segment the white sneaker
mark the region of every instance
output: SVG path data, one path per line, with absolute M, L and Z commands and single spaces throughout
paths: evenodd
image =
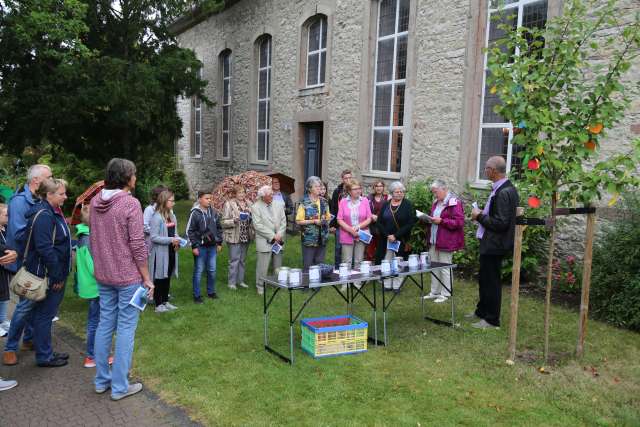
M 52 322 L 55 322 L 59 320 L 59 317 L 58 316 L 54 316 L 54 319 L 53 317 Z
M 434 303 L 443 303 L 447 301 L 448 299 L 448 297 L 446 296 L 440 295 L 442 296 L 438 296 L 434 301 Z
M 475 323 L 470 324 L 473 328 L 485 330 L 490 329 L 499 329 L 499 327 L 491 324 L 487 322 L 483 319 L 481 319 L 481 320 Z
M 178 307 L 168 302 L 167 302 L 163 305 L 169 310 L 174 310 L 178 309 Z
M 232 290 L 237 290 L 237 288 L 235 284 L 230 284 L 229 283 L 228 288 Z
M 8 329 L 5 329 L 1 324 L 0 327 L 0 337 L 5 337 L 8 333 Z
M 238 285 L 242 288 L 246 288 L 245 289 L 249 288 L 249 287 L 246 283 L 242 282 Z
M 18 385 L 17 381 L 13 380 L 4 380 L 0 376 L 0 391 L 5 391 L 10 389 Z
M 143 387 L 141 383 L 135 383 L 129 385 L 127 392 L 124 393 L 119 395 L 111 395 L 111 400 L 116 401 L 118 401 L 122 399 L 137 393 L 141 391 Z
M 0 323 L 0 327 L 1 327 L 7 331 L 9 331 L 10 325 L 10 320 L 5 320 L 4 322 Z
M 158 313 L 162 313 L 167 312 L 170 310 L 164 305 L 166 304 L 162 304 L 160 305 L 155 307 L 155 312 Z
M 424 296 L 423 299 L 426 300 L 434 300 L 439 298 L 441 296 L 438 294 L 429 293 L 429 294 Z

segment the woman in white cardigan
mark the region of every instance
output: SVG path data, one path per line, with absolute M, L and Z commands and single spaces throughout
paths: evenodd
M 180 240 L 177 234 L 177 222 L 172 210 L 175 203 L 174 194 L 169 190 L 165 190 L 158 196 L 156 209 L 150 221 L 150 233 L 149 272 L 155 286 L 154 297 L 156 306 L 155 311 L 159 313 L 175 310 L 177 307 L 168 302 L 171 275 L 178 277 L 178 251 L 180 247 Z
M 233 189 L 233 198 L 225 202 L 223 209 L 223 218 L 221 223 L 223 230 L 223 235 L 224 241 L 229 245 L 229 258 L 228 287 L 233 290 L 236 290 L 238 285 L 243 288 L 248 288 L 244 281 L 245 271 L 245 262 L 248 248 L 255 235 L 252 223 L 250 202 L 246 200 L 246 194 L 243 186 L 237 184 Z

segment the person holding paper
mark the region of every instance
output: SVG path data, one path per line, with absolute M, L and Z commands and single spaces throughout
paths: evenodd
M 372 185 L 373 191 L 368 197 L 370 208 L 372 215 L 372 222 L 370 226 L 370 230 L 373 237 L 371 242 L 367 246 L 365 250 L 365 258 L 370 261 L 375 261 L 375 256 L 377 248 L 379 242 L 380 232 L 377 221 L 382 207 L 389 198 L 385 191 L 385 185 L 383 181 L 379 180 L 374 182 L 373 187 Z
M 417 220 L 413 205 L 405 196 L 406 188 L 401 182 L 397 181 L 391 184 L 389 188 L 392 198 L 384 204 L 378 217 L 378 222 L 381 232 L 381 240 L 376 252 L 376 264 L 378 264 L 384 259 L 390 260 L 396 256 L 400 256 L 407 260 L 408 254 L 408 243 L 411 235 L 411 231 Z M 394 246 L 398 246 L 396 251 L 389 248 Z
M 320 196 L 322 189 L 322 182 L 318 176 L 312 176 L 307 179 L 305 186 L 306 190 L 305 196 L 299 206 L 296 215 L 296 223 L 300 226 L 301 232 L 302 251 L 303 259 L 303 268 L 304 272 L 308 272 L 310 266 L 320 264 L 325 262 L 326 245 L 329 233 L 329 223 L 331 220 L 331 215 L 328 203 L 324 198 Z
M 500 278 L 503 258 L 513 251 L 516 220 L 516 211 L 519 201 L 519 196 L 516 188 L 506 177 L 506 160 L 500 156 L 492 156 L 486 162 L 484 171 L 487 178 L 492 181 L 492 189 L 484 209 L 473 208 L 471 218 L 479 223 L 476 237 L 480 240 L 479 255 L 480 268 L 479 273 L 479 299 L 475 312 L 467 314 L 467 318 L 477 317 L 479 320 L 471 326 L 480 329 L 490 329 L 499 327 L 500 321 L 502 286 Z
M 177 228 L 177 221 L 172 209 L 175 204 L 175 194 L 169 190 L 165 190 L 157 196 L 156 208 L 151 218 L 149 227 L 150 239 L 149 271 L 155 286 L 154 296 L 156 313 L 164 313 L 178 308 L 169 302 L 169 294 L 171 275 L 178 277 L 178 251 L 180 247 L 180 239 L 176 232 Z
M 462 201 L 449 191 L 446 184 L 443 180 L 437 179 L 431 185 L 430 189 L 435 198 L 429 215 L 420 216 L 420 221 L 426 224 L 426 241 L 431 261 L 446 263 L 452 263 L 453 252 L 464 248 L 464 211 Z M 424 299 L 432 300 L 436 303 L 442 303 L 448 300 L 450 293 L 442 284 L 450 286 L 450 277 L 451 271 L 447 269 L 440 269 L 432 273 L 437 277 L 431 277 L 431 291 Z
M 248 288 L 244 281 L 245 271 L 245 261 L 250 243 L 255 237 L 255 232 L 252 224 L 251 211 L 251 204 L 246 198 L 246 193 L 243 185 L 236 185 L 233 189 L 233 197 L 224 203 L 222 223 L 224 240 L 227 244 L 229 248 L 229 258 L 228 287 L 233 290 L 236 290 L 238 285 L 242 288 Z
M 260 188 L 257 193 L 257 199 L 251 208 L 253 223 L 256 234 L 256 248 L 257 254 L 256 277 L 256 289 L 258 294 L 262 295 L 264 291 L 263 282 L 263 278 L 267 276 L 270 263 L 275 273 L 282 266 L 282 247 L 284 244 L 286 232 L 286 216 L 284 203 L 273 199 L 273 191 L 271 187 L 267 185 Z
M 105 188 L 91 200 L 90 221 L 90 243 L 94 264 L 94 272 L 98 285 L 100 301 L 100 318 L 95 338 L 95 359 L 96 363 L 95 392 L 101 394 L 111 390 L 111 400 L 120 400 L 141 391 L 142 383 L 130 384 L 128 378 L 134 347 L 134 339 L 140 311 L 129 304 L 132 297 L 142 284 L 147 290 L 150 298 L 153 294 L 154 285 L 148 271 L 148 256 L 143 227 L 143 214 L 140 202 L 130 194 L 135 189 L 136 179 L 136 168 L 134 163 L 126 159 L 114 158 L 106 165 Z M 108 359 L 111 348 L 114 332 L 116 336 L 113 367 L 109 369 Z
M 369 225 L 372 220 L 372 214 L 370 208 L 368 199 L 362 197 L 362 188 L 358 180 L 352 178 L 345 186 L 348 196 L 340 201 L 338 210 L 337 221 L 341 229 L 339 235 L 341 246 L 341 256 L 342 262 L 350 263 L 350 267 L 359 266 L 364 257 L 365 244 L 360 238 L 359 234 L 362 230 L 366 235 L 370 235 L 369 230 Z

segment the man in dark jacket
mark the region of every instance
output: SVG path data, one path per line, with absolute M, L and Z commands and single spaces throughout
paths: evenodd
M 336 270 L 341 262 L 341 246 L 339 237 L 340 229 L 337 223 L 337 214 L 340 200 L 348 195 L 345 189 L 346 184 L 352 179 L 352 172 L 347 169 L 342 171 L 341 176 L 342 181 L 334 190 L 330 202 L 330 212 L 333 217 L 330 226 L 335 228 L 335 267 Z
M 476 235 L 480 240 L 479 300 L 475 312 L 467 316 L 480 318 L 478 322 L 472 324 L 473 327 L 481 329 L 496 328 L 500 326 L 501 293 L 502 289 L 500 278 L 502 261 L 504 256 L 512 252 L 514 239 L 516 215 L 516 211 L 519 201 L 519 197 L 516 189 L 506 177 L 506 162 L 502 156 L 493 156 L 486 161 L 485 174 L 492 182 L 492 190 L 486 205 L 482 211 L 475 206 L 470 216 L 480 224 Z
M 209 298 L 214 299 L 218 298 L 216 292 L 215 286 L 216 276 L 216 259 L 217 253 L 222 249 L 223 235 L 219 215 L 211 205 L 212 195 L 210 191 L 199 191 L 197 204 L 191 211 L 186 229 L 188 238 L 191 244 L 192 250 L 194 257 L 194 270 L 192 283 L 194 300 L 197 304 L 203 302 L 200 291 L 200 286 L 201 276 L 206 266 L 207 276 L 207 294 Z

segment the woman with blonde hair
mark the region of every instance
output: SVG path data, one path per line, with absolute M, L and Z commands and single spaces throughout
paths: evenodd
M 25 261 L 23 265 L 29 272 L 39 277 L 48 277 L 49 285 L 45 299 L 35 304 L 32 313 L 32 322 L 34 330 L 34 348 L 36 352 L 36 364 L 41 367 L 57 367 L 66 365 L 69 355 L 65 353 L 57 353 L 52 351 L 51 334 L 52 321 L 64 296 L 64 289 L 66 280 L 70 271 L 71 261 L 71 244 L 70 231 L 62 212 L 61 207 L 67 198 L 66 191 L 67 184 L 64 180 L 51 178 L 41 182 L 36 194 L 42 199 L 40 203 L 35 204 L 27 214 L 27 239 L 24 257 Z
M 221 223 L 223 231 L 223 238 L 229 247 L 229 258 L 228 287 L 233 290 L 236 290 L 238 285 L 242 288 L 248 288 L 244 281 L 245 271 L 245 263 L 248 247 L 255 237 L 255 233 L 252 222 L 251 211 L 251 204 L 246 198 L 246 191 L 242 185 L 237 185 L 233 187 L 232 193 L 233 197 L 224 203 L 222 219 Z
M 154 282 L 155 289 L 154 296 L 156 308 L 154 312 L 161 313 L 177 309 L 173 304 L 169 303 L 168 299 L 171 275 L 178 277 L 178 251 L 180 247 L 180 239 L 177 234 L 177 221 L 172 209 L 175 204 L 174 193 L 169 190 L 165 190 L 157 197 L 156 209 L 150 221 L 150 240 L 151 244 L 149 258 L 149 272 Z

